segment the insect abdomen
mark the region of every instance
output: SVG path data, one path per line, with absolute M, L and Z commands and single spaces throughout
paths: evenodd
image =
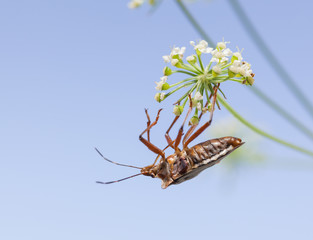
M 224 157 L 243 144 L 241 140 L 241 139 L 233 137 L 224 137 L 222 138 L 212 139 L 194 146 L 193 147 L 189 149 L 189 151 L 187 155 L 194 165 L 193 168 L 198 167 L 202 165 L 209 164 L 210 162 L 210 167 L 218 162 Z

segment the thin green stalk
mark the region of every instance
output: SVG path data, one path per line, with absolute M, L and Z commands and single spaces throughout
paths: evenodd
M 278 74 L 281 78 L 281 79 L 298 100 L 305 108 L 313 119 L 313 107 L 309 99 L 305 96 L 303 92 L 298 86 L 292 78 L 283 67 L 277 59 L 270 50 L 261 36 L 256 29 L 252 24 L 249 18 L 244 11 L 237 0 L 229 0 L 229 2 L 236 13 L 242 24 L 246 29 L 250 36 L 254 41 L 259 48 L 261 53 L 266 57 L 270 64 L 273 68 Z
M 215 44 L 213 42 L 201 27 L 196 21 L 186 7 L 181 1 L 182 0 L 176 0 L 176 2 L 182 11 L 194 27 L 203 38 L 204 39 L 208 42 L 211 47 L 215 46 Z M 275 106 L 280 106 L 276 103 L 270 98 L 265 95 L 261 90 L 258 90 L 258 95 L 254 90 L 253 94 L 254 93 L 266 103 L 270 107 L 276 110 Z M 280 111 L 278 111 L 276 112 L 281 115 L 286 118 L 285 119 L 291 123 L 294 123 L 294 118 L 290 118 L 291 115 L 289 114 L 284 114 Z M 298 121 L 297 120 L 298 124 L 292 125 L 294 126 L 300 130 L 301 128 L 301 132 L 303 128 L 306 128 L 303 124 Z M 301 126 L 303 127 L 298 127 Z
M 192 76 L 197 76 L 197 74 L 194 74 L 187 71 L 179 70 L 174 70 L 176 71 L 172 71 L 172 73 L 182 73 Z
M 174 87 L 188 81 L 195 80 L 195 79 L 193 76 L 192 78 L 188 78 L 174 84 L 170 85 L 170 88 Z
M 304 153 L 313 157 L 313 152 L 306 149 L 300 147 L 291 143 L 287 142 L 268 133 L 258 128 L 249 122 L 245 119 L 228 104 L 218 93 L 217 98 L 221 104 L 241 122 L 252 130 L 259 134 L 272 140 L 276 142 L 286 146 L 300 152 Z
M 189 82 L 178 87 L 165 95 L 167 96 L 165 97 L 169 96 L 182 88 L 188 86 L 197 82 L 197 80 L 195 80 L 190 82 Z
M 291 115 L 265 95 L 255 86 L 254 85 L 251 89 L 253 92 L 259 96 L 262 96 L 262 99 L 265 101 L 274 108 L 276 112 L 278 112 L 283 116 L 288 119 L 294 125 L 306 135 L 313 140 L 313 132 L 305 126 L 301 124 L 298 120 Z
M 200 55 L 197 54 L 198 60 L 200 64 L 202 71 L 204 71 L 204 69 L 202 61 Z
M 196 74 L 201 74 L 201 71 L 200 70 L 196 68 L 191 65 L 183 64 L 181 64 L 181 68 L 185 69 L 186 70 L 190 71 Z
M 190 13 L 182 2 L 181 0 L 176 0 L 176 2 L 179 6 L 180 8 L 184 13 L 188 19 L 191 23 L 196 29 L 200 34 L 211 46 L 215 45 L 214 43 L 201 27 Z
M 189 94 L 193 92 L 197 85 L 198 84 L 194 84 L 180 99 L 175 103 L 181 102 L 182 99 L 186 98 Z

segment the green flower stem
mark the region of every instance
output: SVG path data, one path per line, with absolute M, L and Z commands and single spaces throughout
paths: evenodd
M 186 74 L 192 76 L 196 76 L 198 75 L 187 71 L 181 70 L 176 70 L 171 72 L 173 73 L 171 74 L 176 73 L 181 73 Z
M 215 45 L 214 43 L 201 27 L 190 13 L 182 2 L 182 0 L 176 0 L 176 2 L 180 8 L 186 16 L 191 23 L 205 40 L 212 46 Z
M 181 84 L 188 81 L 195 80 L 195 79 L 193 76 L 192 78 L 188 78 L 177 83 L 173 84 L 169 86 L 171 88 Z
M 265 95 L 255 86 L 254 85 L 251 89 L 254 93 L 258 95 L 262 95 L 262 97 L 266 102 L 267 100 L 268 104 L 272 105 L 276 112 L 278 112 L 283 116 L 293 125 L 294 125 L 312 140 L 313 140 L 313 132 L 305 126 L 303 125 L 296 119 L 282 108 Z
M 183 64 L 182 62 L 181 67 L 181 68 L 192 72 L 196 74 L 201 74 L 201 70 L 200 72 L 199 70 L 195 68 L 191 65 Z
M 196 21 L 188 10 L 182 2 L 181 0 L 176 0 L 176 2 L 182 11 L 194 27 L 203 38 L 203 39 L 207 41 L 211 47 L 216 46 L 210 38 Z M 257 91 L 261 94 L 257 94 L 254 91 L 254 93 L 273 109 L 276 110 L 274 106 L 273 107 L 273 102 L 276 106 L 280 106 L 273 101 L 273 100 L 268 97 L 260 90 Z M 277 113 L 283 116 L 287 121 L 292 122 L 294 121 L 290 118 L 290 114 L 284 115 L 281 111 L 277 111 Z M 298 124 L 294 125 L 294 126 L 300 130 L 300 129 L 304 127 L 303 124 L 298 121 L 297 120 Z M 288 79 L 289 75 L 285 75 L 284 79 Z M 304 96 L 300 94 L 300 100 Z M 276 69 L 280 69 L 281 68 L 273 67 Z M 261 44 L 257 40 L 258 45 Z M 211 64 L 211 62 L 208 67 L 210 68 Z M 300 125 L 303 127 L 299 128 L 299 126 Z M 250 31 L 253 31 L 253 27 L 252 30 Z M 232 2 L 232 0 L 229 1 Z M 261 38 L 262 37 L 258 38 L 261 39 Z
M 182 104 L 183 108 L 184 109 L 188 99 L 187 97 L 184 101 L 183 106 Z
M 207 84 L 204 84 L 204 86 L 206 97 L 209 104 L 210 101 L 208 91 L 208 89 Z
M 209 62 L 209 64 L 206 69 L 206 70 L 204 71 L 209 72 L 210 68 L 211 68 L 212 62 Z
M 192 66 L 200 73 L 203 72 L 199 69 L 199 65 L 198 64 L 194 65 L 196 64 L 189 64 Z
M 272 140 L 276 142 L 286 146 L 293 149 L 301 152 L 311 156 L 312 158 L 313 156 L 313 152 L 310 151 L 306 149 L 302 148 L 298 146 L 285 141 L 271 135 L 272 134 L 267 133 L 260 129 L 255 126 L 249 122 L 245 119 L 228 104 L 218 93 L 217 98 L 224 107 L 231 113 L 241 122 L 252 130 L 259 134 Z
M 255 42 L 259 48 L 261 53 L 268 59 L 269 63 L 278 74 L 289 89 L 294 95 L 302 104 L 305 108 L 310 114 L 313 119 L 313 108 L 311 103 L 304 94 L 301 89 L 300 89 L 292 78 L 282 66 L 277 59 L 272 53 L 261 36 L 257 31 L 242 8 L 237 0 L 229 0 L 229 2 L 236 13 L 242 24 L 246 29 L 250 36 Z
M 166 98 L 167 97 L 174 93 L 180 89 L 184 87 L 188 86 L 197 82 L 197 80 L 195 80 L 190 82 L 189 82 L 178 87 L 170 92 L 166 94 Z
M 222 66 L 221 69 L 224 69 L 232 65 L 233 63 L 231 61 L 230 63 Z M 227 71 L 228 71 L 228 70 L 227 69 Z
M 183 99 L 187 97 L 187 96 L 193 92 L 197 85 L 198 84 L 194 84 L 180 99 L 176 102 L 181 102 L 182 100 Z
M 198 60 L 200 64 L 202 71 L 204 71 L 204 69 L 202 61 L 200 55 L 197 54 Z

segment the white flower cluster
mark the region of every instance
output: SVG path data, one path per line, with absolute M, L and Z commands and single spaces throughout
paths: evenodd
M 194 95 L 191 99 L 193 108 L 195 108 L 194 125 L 197 120 L 198 111 L 206 112 L 207 111 L 212 111 L 211 96 L 215 94 L 213 89 L 217 87 L 222 92 L 220 85 L 226 81 L 233 81 L 248 85 L 252 85 L 254 82 L 252 69 L 250 64 L 243 60 L 240 50 L 233 52 L 227 47 L 228 42 L 223 41 L 218 42 L 215 49 L 211 48 L 205 40 L 202 40 L 198 42 L 190 41 L 190 44 L 194 49 L 196 53 L 186 57 L 186 60 L 183 59 L 186 48 L 184 47 L 173 47 L 169 55 L 163 56 L 163 60 L 176 68 L 174 71 L 170 67 L 166 67 L 162 70 L 164 75 L 159 82 L 155 82 L 157 91 L 164 91 L 175 87 L 177 88 L 165 93 L 156 93 L 155 98 L 159 103 L 178 90 L 188 87 L 189 90 L 176 101 L 173 112 L 177 116 L 181 114 L 188 100 L 188 98 Z M 168 77 L 174 73 L 180 73 L 187 74 L 189 77 L 177 83 L 170 85 L 167 83 Z M 204 57 L 201 54 L 210 54 L 212 57 L 207 60 L 208 64 L 205 66 L 203 62 Z

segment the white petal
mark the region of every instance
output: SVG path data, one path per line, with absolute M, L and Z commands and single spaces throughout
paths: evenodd
M 160 78 L 163 83 L 165 83 L 167 81 L 168 77 L 169 76 L 164 76 Z
M 163 86 L 164 82 L 160 81 L 161 82 L 154 82 L 158 85 L 155 87 L 156 90 L 161 91 Z
M 162 57 L 165 63 L 169 63 L 171 59 L 170 56 L 166 55 L 168 56 L 164 56 Z
M 232 51 L 228 48 L 224 50 L 223 49 L 223 54 L 226 56 L 231 56 L 232 55 Z

